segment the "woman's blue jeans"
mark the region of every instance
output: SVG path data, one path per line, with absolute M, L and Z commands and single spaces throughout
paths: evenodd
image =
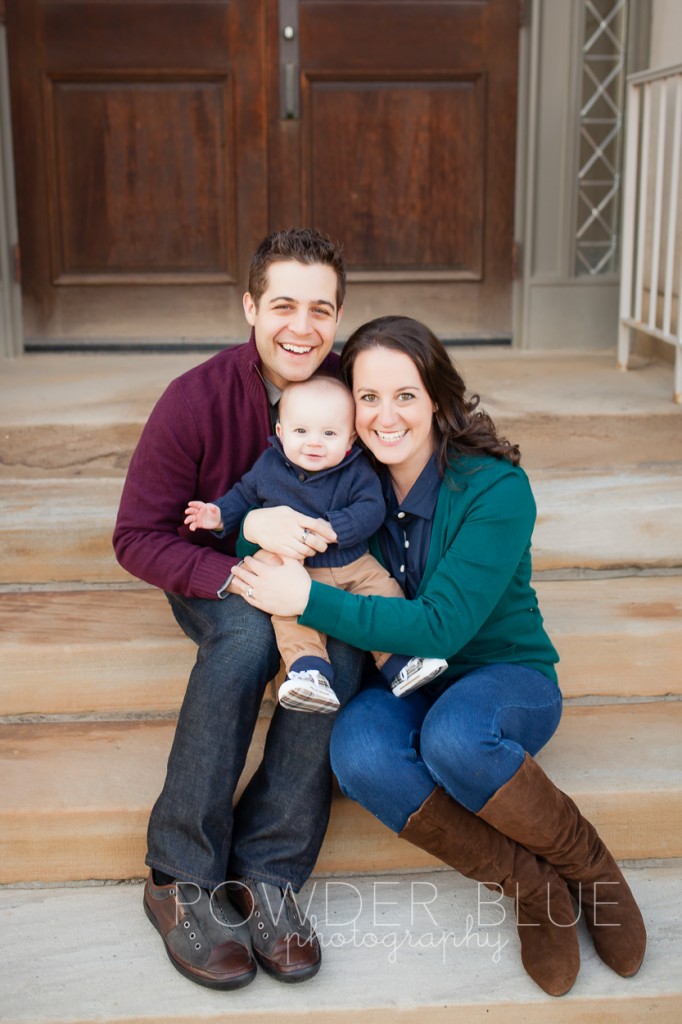
M 199 648 L 183 702 L 169 759 L 164 787 L 152 811 L 149 823 L 147 865 L 210 889 L 223 883 L 227 873 L 299 889 L 314 867 L 327 825 L 331 798 L 329 740 L 335 716 L 303 713 L 276 707 L 268 731 L 262 762 L 235 806 L 233 800 L 259 714 L 266 683 L 277 673 L 280 661 L 269 616 L 254 609 L 235 594 L 222 601 L 167 595 L 178 624 Z M 330 638 L 327 649 L 335 671 L 335 690 L 342 705 L 359 690 L 364 654 Z
M 404 698 L 397 698 L 384 686 L 371 684 L 338 714 L 331 742 L 332 767 L 345 794 L 368 809 L 394 832 L 401 832 L 409 819 L 438 785 L 468 809 L 476 813 L 520 768 L 527 752 L 534 756 L 550 739 L 561 720 L 562 700 L 558 686 L 538 671 L 520 665 L 498 664 L 474 670 L 443 690 L 437 682 Z

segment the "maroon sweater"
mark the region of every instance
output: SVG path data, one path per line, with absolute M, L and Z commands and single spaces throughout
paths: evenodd
M 192 499 L 211 501 L 231 488 L 248 471 L 268 445 L 268 436 L 272 433 L 267 392 L 261 376 L 261 365 L 253 334 L 248 343 L 225 350 L 171 382 L 152 411 L 133 456 L 122 495 L 113 541 L 116 558 L 129 573 L 165 590 L 192 597 L 215 598 L 235 563 L 235 534 L 219 539 L 210 531 L 191 532 L 183 525 L 185 504 Z M 336 375 L 339 357 L 330 353 L 320 371 Z

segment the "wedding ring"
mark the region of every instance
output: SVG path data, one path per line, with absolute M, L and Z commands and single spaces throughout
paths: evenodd
M 310 531 L 306 528 L 305 528 L 302 535 L 301 539 L 301 543 L 306 544 L 307 540 L 306 539 Z
M 253 592 L 253 587 L 249 586 L 245 592 L 245 596 L 250 599 L 253 598 L 254 590 Z

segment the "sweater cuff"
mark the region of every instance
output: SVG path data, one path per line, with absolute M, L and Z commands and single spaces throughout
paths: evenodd
M 343 590 L 312 580 L 307 606 L 297 620 L 300 624 L 309 626 L 325 634 L 335 635 L 334 631 L 342 612 L 343 601 L 346 595 Z
M 232 556 L 228 556 L 211 550 L 207 550 L 205 556 L 195 568 L 192 574 L 192 592 L 191 596 L 195 596 L 209 599 L 218 599 L 220 590 L 224 588 L 234 567 L 238 564 L 239 559 Z
M 331 510 L 326 513 L 326 518 L 334 530 L 337 536 L 337 544 L 340 549 L 358 544 L 360 542 L 366 540 L 366 536 L 359 536 L 360 532 L 358 525 L 350 514 L 345 510 L 341 510 L 335 511 Z

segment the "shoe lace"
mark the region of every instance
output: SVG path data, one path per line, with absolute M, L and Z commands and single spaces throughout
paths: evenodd
M 399 672 L 398 677 L 401 681 L 405 681 L 421 669 L 423 663 L 423 659 L 414 656 Z

